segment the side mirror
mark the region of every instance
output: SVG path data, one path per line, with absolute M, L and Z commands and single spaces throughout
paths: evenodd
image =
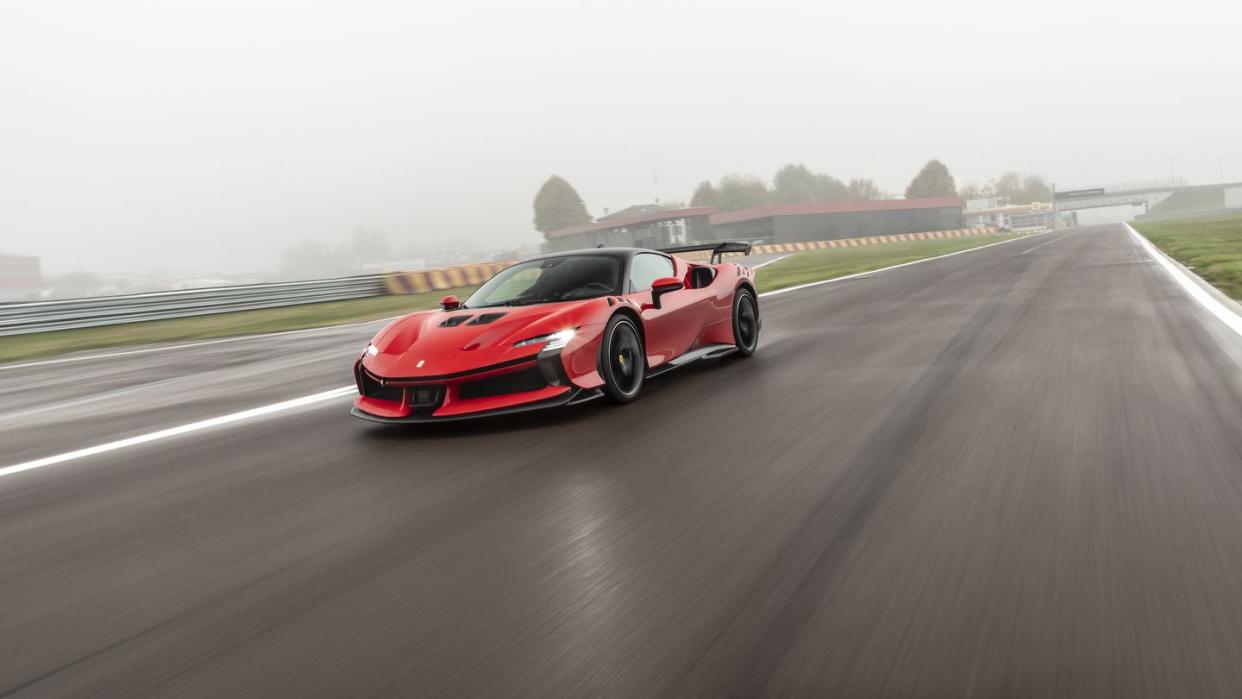
M 445 295 L 440 301 L 441 308 L 445 311 L 450 311 L 458 309 L 461 304 L 458 298 L 454 295 Z
M 661 308 L 661 298 L 664 294 L 683 289 L 685 284 L 682 279 L 674 277 L 667 277 L 654 280 L 652 287 L 652 306 L 657 309 Z

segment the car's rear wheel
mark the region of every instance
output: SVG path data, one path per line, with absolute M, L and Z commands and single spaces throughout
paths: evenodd
M 733 328 L 736 347 L 738 356 L 747 357 L 753 355 L 757 347 L 760 325 L 759 327 L 757 305 L 752 292 L 744 287 L 736 291 L 733 306 Z
M 645 355 L 641 335 L 632 319 L 624 315 L 616 315 L 609 322 L 605 329 L 603 341 L 601 345 L 600 372 L 604 381 L 603 388 L 606 395 L 616 403 L 626 403 L 636 399 L 641 389 L 645 375 Z

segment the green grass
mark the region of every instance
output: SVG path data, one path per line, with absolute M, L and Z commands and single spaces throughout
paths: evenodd
M 1242 299 L 1242 216 L 1231 217 L 1136 221 L 1131 224 L 1159 248 L 1234 299 Z
M 1213 211 L 1225 208 L 1224 188 L 1216 185 L 1208 185 L 1183 188 L 1175 191 L 1167 198 L 1151 207 L 1151 214 L 1176 214 L 1200 211 Z
M 868 271 L 903 263 L 991 244 L 1014 236 L 980 236 L 912 241 L 853 248 L 826 249 L 800 253 L 757 270 L 757 282 L 761 292 Z
M 454 294 L 464 299 L 474 288 L 460 288 L 420 294 L 377 297 L 346 301 L 330 302 L 149 322 L 21 335 L 0 338 L 0 362 L 36 357 L 45 357 L 76 351 L 131 345 L 140 345 L 275 332 L 343 324 L 393 316 L 416 310 L 434 308 L 443 295 Z

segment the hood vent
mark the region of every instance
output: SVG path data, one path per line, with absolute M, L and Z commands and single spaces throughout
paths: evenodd
M 457 315 L 449 318 L 440 323 L 440 327 L 454 327 L 463 323 L 470 319 L 472 315 Z
M 506 315 L 505 313 L 484 313 L 474 318 L 469 324 L 472 325 L 479 325 L 488 324 Z

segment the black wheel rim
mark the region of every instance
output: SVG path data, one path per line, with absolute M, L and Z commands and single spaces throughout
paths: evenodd
M 623 394 L 630 395 L 637 391 L 641 384 L 644 358 L 642 354 L 641 343 L 635 330 L 630 324 L 622 322 L 615 326 L 609 350 L 608 359 L 615 385 Z
M 757 339 L 758 331 L 757 315 L 753 303 L 748 295 L 744 295 L 739 299 L 737 319 L 737 333 L 739 344 L 745 348 L 752 348 Z

